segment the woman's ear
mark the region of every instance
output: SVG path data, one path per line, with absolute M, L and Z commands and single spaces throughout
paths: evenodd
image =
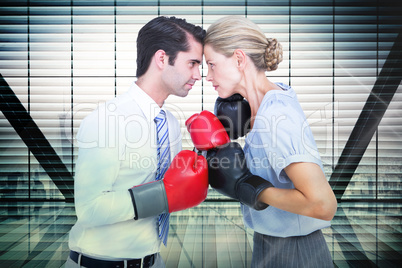
M 234 52 L 235 59 L 237 62 L 237 67 L 241 70 L 243 70 L 245 66 L 247 59 L 246 55 L 243 50 L 239 49 L 236 49 Z
M 156 51 L 154 55 L 154 59 L 155 63 L 158 68 L 163 69 L 166 64 L 167 64 L 168 58 L 168 57 L 165 51 L 161 49 L 157 51 Z

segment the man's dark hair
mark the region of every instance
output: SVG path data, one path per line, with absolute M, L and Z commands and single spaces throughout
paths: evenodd
M 138 78 L 143 75 L 147 70 L 150 64 L 151 59 L 155 53 L 160 49 L 164 50 L 169 57 L 169 64 L 173 66 L 177 55 L 179 51 L 187 51 L 190 49 L 186 34 L 193 36 L 196 41 L 202 44 L 207 32 L 200 27 L 187 22 L 185 19 L 181 19 L 174 17 L 165 17 L 161 16 L 150 21 L 140 29 L 137 40 L 137 70 L 136 74 Z

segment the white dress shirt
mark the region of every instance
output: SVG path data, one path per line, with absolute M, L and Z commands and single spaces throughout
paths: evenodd
M 77 135 L 79 150 L 75 173 L 75 206 L 78 219 L 70 231 L 69 244 L 70 249 L 94 258 L 109 260 L 116 260 L 134 258 L 140 258 L 160 251 L 160 241 L 158 237 L 158 216 L 135 220 L 133 205 L 128 189 L 134 186 L 155 180 L 158 160 L 157 155 L 157 143 L 155 119 L 161 108 L 142 90 L 134 83 L 127 92 L 100 106 L 83 120 Z M 171 152 L 171 160 L 182 148 L 181 143 L 182 137 L 178 120 L 162 106 L 166 113 L 169 130 L 169 137 Z

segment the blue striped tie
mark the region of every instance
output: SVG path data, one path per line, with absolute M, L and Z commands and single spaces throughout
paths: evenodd
M 170 150 L 168 129 L 168 125 L 165 113 L 162 109 L 159 114 L 155 118 L 157 133 L 158 146 L 157 150 L 158 164 L 156 176 L 156 180 L 161 180 L 164 176 L 165 173 L 169 166 L 170 162 Z M 164 213 L 159 216 L 159 237 L 166 247 L 169 228 L 169 213 Z

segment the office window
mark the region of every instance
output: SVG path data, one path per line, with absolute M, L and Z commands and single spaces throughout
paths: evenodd
M 287 83 L 294 87 L 314 134 L 322 159 L 326 175 L 330 179 L 348 142 L 356 137 L 352 134 L 373 88 L 381 75 L 382 67 L 386 63 L 402 25 L 401 6 L 390 1 L 251 1 L 200 1 L 119 1 L 51 1 L 19 0 L 5 3 L 0 8 L 0 72 L 12 93 L 3 88 L 1 93 L 10 103 L 2 103 L 0 150 L 0 199 L 5 200 L 64 200 L 69 193 L 66 189 L 73 186 L 74 167 L 78 150 L 74 139 L 82 119 L 100 104 L 126 91 L 135 78 L 136 66 L 136 37 L 140 28 L 148 21 L 159 15 L 182 17 L 207 29 L 210 24 L 223 16 L 230 15 L 244 16 L 257 23 L 267 36 L 277 38 L 284 47 L 284 59 L 277 71 L 266 73 L 271 81 Z M 399 81 L 391 100 L 350 179 L 336 185 L 342 189 L 337 197 L 344 200 L 400 200 L 402 171 L 402 128 L 401 123 L 402 95 Z M 185 120 L 193 114 L 204 109 L 212 111 L 217 94 L 206 79 L 207 67 L 202 64 L 202 78 L 185 98 L 170 96 L 166 102 L 181 124 L 184 149 L 192 149 L 192 143 L 184 125 Z M 32 133 L 39 130 L 43 137 L 31 137 L 39 143 L 45 155 L 38 160 L 37 153 L 26 145 L 29 135 L 17 131 L 13 123 L 23 124 L 19 117 L 24 111 L 16 107 L 14 101 L 18 101 L 32 119 L 24 127 Z M 211 190 L 208 199 L 228 199 Z M 56 163 L 52 169 L 45 162 Z

